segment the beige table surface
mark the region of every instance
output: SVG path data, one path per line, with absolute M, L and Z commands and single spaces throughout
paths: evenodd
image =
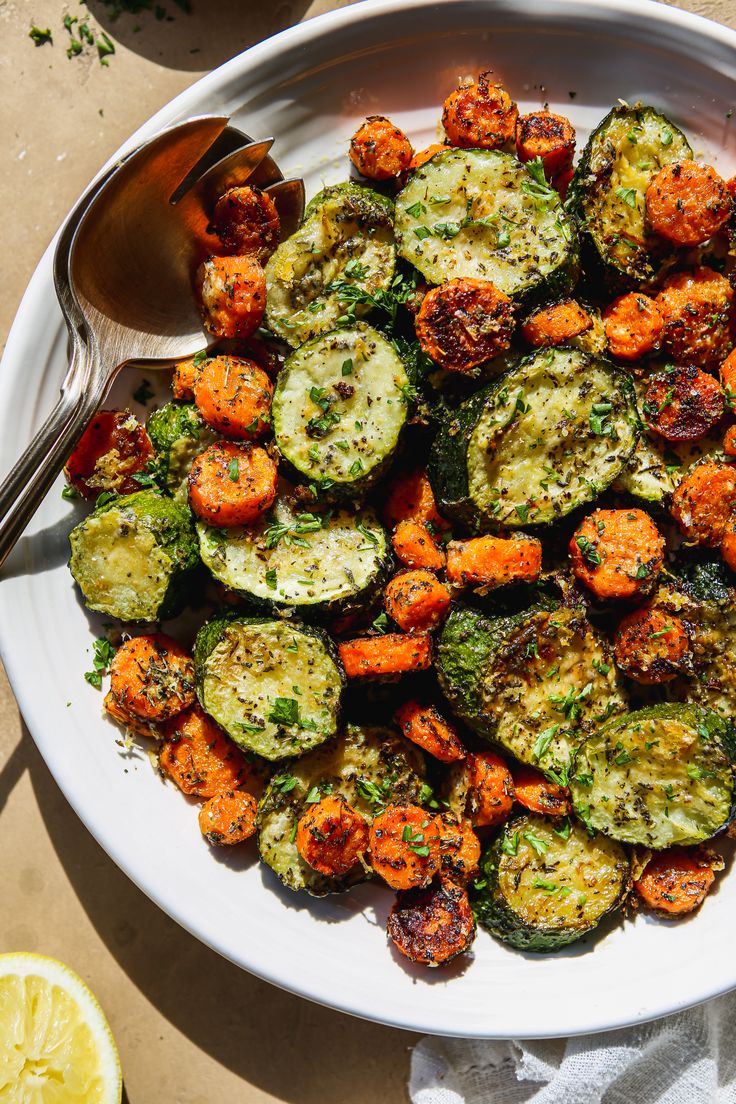
M 89 982 L 107 1012 L 119 1046 L 129 1104 L 263 1104 L 277 1100 L 298 1104 L 397 1104 L 405 1102 L 409 1052 L 415 1036 L 354 1020 L 286 994 L 241 972 L 177 927 L 124 876 L 89 835 L 65 801 L 36 750 L 0 668 L 0 951 L 31 950 L 53 955 L 71 964 Z M 172 0 L 163 1 L 176 17 L 173 22 L 157 21 L 151 13 L 110 22 L 104 3 L 89 0 L 85 9 L 74 0 L 0 0 L 0 235 L 2 283 L 0 339 L 5 338 L 23 290 L 41 254 L 72 202 L 105 159 L 140 123 L 199 76 L 255 42 L 294 23 L 352 1 L 337 0 L 192 0 L 193 15 L 181 15 Z M 66 11 L 86 13 L 115 39 L 118 51 L 106 69 L 92 56 L 66 60 L 62 17 Z M 736 0 L 677 0 L 677 4 L 736 27 Z M 55 30 L 55 45 L 35 48 L 27 36 L 30 23 Z

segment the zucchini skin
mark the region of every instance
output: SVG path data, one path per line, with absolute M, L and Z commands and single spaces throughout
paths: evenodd
M 578 349 L 559 346 L 552 355 L 572 357 L 576 371 L 582 374 L 596 368 L 611 381 L 611 387 L 619 397 L 618 428 L 627 431 L 628 440 L 612 451 L 616 462 L 609 462 L 601 478 L 578 487 L 567 495 L 559 495 L 546 507 L 547 515 L 536 521 L 533 516 L 522 517 L 509 514 L 501 519 L 494 518 L 474 500 L 470 487 L 469 455 L 473 436 L 487 408 L 499 403 L 505 391 L 522 386 L 535 368 L 543 371 L 551 352 L 543 348 L 514 364 L 495 381 L 478 391 L 459 406 L 441 425 L 430 454 L 427 471 L 440 512 L 476 531 L 496 531 L 508 528 L 539 529 L 562 518 L 578 507 L 593 500 L 609 486 L 622 471 L 634 452 L 641 430 L 632 381 L 627 374 L 601 358 L 594 358 Z M 501 431 L 500 436 L 515 423 L 513 415 Z M 535 391 L 525 395 L 533 401 Z M 548 457 L 550 463 L 555 464 L 554 457 Z
M 342 696 L 346 681 L 336 646 L 330 637 L 318 628 L 300 623 L 265 617 L 250 617 L 235 610 L 217 614 L 202 626 L 196 636 L 193 648 L 195 671 L 195 685 L 199 701 L 204 711 L 211 715 L 240 747 L 272 761 L 293 757 L 295 752 L 308 751 L 329 739 L 339 727 Z M 206 682 L 209 674 L 208 661 L 231 627 L 244 627 L 275 626 L 287 628 L 296 637 L 310 637 L 318 642 L 337 676 L 337 698 L 332 708 L 333 720 L 333 732 L 325 734 L 297 724 L 301 736 L 292 736 L 289 744 L 279 745 L 275 738 L 284 730 L 284 726 L 275 721 L 276 733 L 273 738 L 248 731 L 248 727 L 239 722 L 233 722 L 222 716 L 216 716 L 207 695 Z M 291 698 L 292 687 L 290 682 L 285 688 Z M 265 680 L 265 668 L 261 667 L 261 681 Z
M 274 872 L 284 886 L 293 891 L 303 890 L 313 896 L 342 892 L 359 882 L 369 879 L 372 873 L 367 863 L 357 865 L 343 877 L 328 877 L 311 868 L 301 859 L 292 836 L 297 821 L 307 807 L 306 799 L 312 787 L 327 783 L 368 820 L 376 810 L 358 785 L 359 779 L 377 788 L 387 803 L 412 804 L 420 802 L 426 768 L 422 752 L 392 729 L 379 726 L 349 724 L 337 737 L 303 756 L 286 762 L 272 778 L 259 803 L 257 819 L 257 841 L 261 858 Z
M 330 201 L 337 198 L 347 202 L 360 214 L 365 218 L 370 218 L 374 213 L 373 205 L 377 204 L 385 209 L 386 214 L 392 221 L 395 215 L 395 204 L 393 198 L 375 189 L 351 180 L 329 185 L 316 194 L 309 202 L 305 209 L 303 222 Z
M 694 845 L 712 838 L 728 825 L 736 812 L 733 765 L 736 754 L 736 741 L 732 722 L 696 704 L 671 702 L 651 706 L 617 718 L 587 738 L 577 751 L 570 783 L 574 812 L 590 827 L 620 841 L 660 851 L 674 845 Z M 656 759 L 669 723 L 688 731 L 687 743 L 673 743 L 663 762 Z M 706 798 L 695 789 L 701 781 L 709 783 Z M 624 739 L 634 733 L 628 746 Z M 685 749 L 690 761 L 685 763 Z
M 578 915 L 568 924 L 535 923 L 516 910 L 504 894 L 501 882 L 501 872 L 510 858 L 504 848 L 523 845 L 525 831 L 530 831 L 538 840 L 542 830 L 550 839 L 548 829 L 554 826 L 549 819 L 537 815 L 517 814 L 506 823 L 481 857 L 479 878 L 471 889 L 471 900 L 478 923 L 496 937 L 518 950 L 538 954 L 554 953 L 594 930 L 603 918 L 621 907 L 631 887 L 630 862 L 623 848 L 614 846 L 602 836 L 592 840 L 585 830 L 575 825 L 570 825 L 570 837 L 595 855 L 597 850 L 601 860 L 613 865 L 614 881 L 609 901 L 594 910 L 589 909 L 590 917 L 586 918 L 586 900 L 578 909 Z M 556 877 L 549 867 L 551 857 L 548 852 L 540 856 L 533 848 L 529 855 L 532 869 L 539 868 L 542 881 Z M 564 855 L 565 841 L 560 840 L 556 847 Z
M 609 150 L 609 158 L 596 173 L 594 159 L 604 139 L 614 127 L 620 124 L 622 131 L 638 126 L 642 119 L 653 124 L 657 120 L 663 131 L 669 131 L 672 136 L 667 146 L 663 146 L 658 161 L 653 164 L 648 180 L 653 179 L 660 167 L 667 163 L 692 157 L 692 150 L 683 132 L 668 119 L 651 107 L 643 106 L 630 107 L 618 106 L 611 110 L 593 131 L 582 153 L 568 191 L 565 207 L 579 228 L 584 266 L 591 268 L 599 274 L 611 291 L 624 291 L 654 277 L 663 264 L 676 251 L 658 240 L 656 255 L 654 238 L 649 240 L 647 249 L 633 249 L 627 257 L 618 260 L 611 255 L 612 243 L 599 240 L 591 227 L 590 209 L 596 202 L 601 203 L 611 186 L 615 155 L 620 156 L 621 146 Z M 622 199 L 621 211 L 625 214 L 626 200 Z M 617 235 L 612 231 L 611 240 L 616 239 Z M 635 198 L 637 204 L 643 202 Z
M 195 403 L 172 401 L 151 412 L 147 420 L 146 427 L 157 457 L 160 471 L 168 491 L 173 494 L 179 490 L 188 473 L 194 458 L 219 436 L 205 423 Z

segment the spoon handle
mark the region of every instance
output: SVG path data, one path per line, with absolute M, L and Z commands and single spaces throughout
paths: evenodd
M 79 344 L 74 347 L 72 365 L 64 383 L 70 385 L 63 390 L 58 402 L 22 456 L 0 486 L 0 568 L 29 523 L 103 399 L 111 380 L 101 371 L 95 371 L 97 353 Z

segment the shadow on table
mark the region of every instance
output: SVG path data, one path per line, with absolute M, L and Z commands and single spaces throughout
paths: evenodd
M 163 0 L 155 5 L 160 13 L 158 19 L 154 10 L 143 10 L 136 14 L 125 12 L 116 18 L 111 17 L 116 5 L 104 0 L 87 0 L 87 7 L 99 27 L 128 49 L 165 67 L 183 70 L 204 70 L 216 67 L 255 43 L 299 22 L 310 5 L 311 0 L 191 0 L 191 11 L 188 15 L 174 0 Z
M 396 1031 L 376 1025 L 360 1022 L 281 991 L 249 975 L 200 943 L 159 910 L 115 865 L 80 822 L 55 783 L 24 726 L 22 741 L 0 773 L 0 798 L 27 766 L 41 813 L 53 845 L 78 898 L 103 941 L 141 992 L 172 1024 L 202 1050 L 249 1083 L 289 1104 L 316 1104 L 343 1098 L 347 1070 L 360 1089 L 361 1104 L 385 1104 L 387 1097 L 387 1057 L 396 1047 Z M 401 1041 L 408 1051 L 416 1036 L 401 1032 Z

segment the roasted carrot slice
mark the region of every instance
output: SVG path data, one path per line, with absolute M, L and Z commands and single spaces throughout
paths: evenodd
M 248 185 L 229 188 L 218 200 L 214 209 L 212 221 L 214 231 L 220 239 L 225 249 L 232 254 L 252 256 L 261 263 L 265 262 L 275 250 L 280 241 L 280 218 L 274 202 L 269 195 Z
M 736 511 L 736 467 L 729 464 L 705 461 L 692 468 L 679 483 L 673 495 L 670 511 L 687 540 L 693 543 L 713 547 L 721 546 L 730 521 Z
M 516 144 L 517 156 L 520 161 L 526 162 L 540 158 L 543 163 L 545 175 L 549 180 L 568 170 L 571 166 L 575 151 L 576 133 L 570 121 L 564 116 L 545 110 L 540 110 L 519 117 L 516 124 Z
M 449 590 L 432 572 L 425 569 L 406 570 L 397 575 L 388 583 L 385 593 L 385 608 L 390 617 L 405 631 L 410 632 L 430 629 L 440 623 L 447 613 L 451 599 Z
M 467 893 L 460 886 L 439 883 L 422 889 L 415 889 L 399 893 L 388 919 L 388 935 L 399 952 L 415 963 L 435 967 L 447 963 L 470 948 L 475 935 L 475 924 Z
M 422 522 L 406 519 L 397 525 L 392 538 L 392 544 L 397 557 L 405 566 L 438 571 L 445 565 L 445 555 L 438 545 L 427 526 Z
M 574 169 L 570 167 L 552 176 L 549 182 L 551 187 L 555 189 L 563 200 L 566 198 L 568 190 L 574 175 Z
M 409 166 L 410 171 L 414 171 L 419 168 L 430 160 L 437 154 L 444 151 L 449 147 L 436 143 L 430 145 L 419 151 L 414 153 Z
M 200 830 L 209 843 L 213 845 L 233 845 L 243 842 L 255 834 L 258 803 L 250 793 L 242 790 L 230 790 L 207 799 L 201 807 L 198 818 Z
M 612 301 L 603 312 L 604 327 L 610 353 L 618 359 L 626 361 L 635 361 L 647 355 L 656 349 L 662 336 L 664 325 L 664 320 L 656 302 L 641 292 L 633 292 L 621 296 Z
M 736 456 L 736 426 L 731 425 L 727 430 L 724 436 L 723 449 L 725 454 L 732 457 Z
M 130 638 L 118 649 L 110 665 L 111 693 L 124 711 L 148 721 L 161 721 L 176 715 L 195 701 L 194 668 L 192 657 L 177 642 L 162 633 Z
M 720 366 L 720 372 L 721 384 L 726 398 L 727 404 L 731 409 L 736 409 L 736 350 L 727 356 Z
M 441 863 L 440 877 L 444 881 L 449 881 L 463 885 L 468 883 L 476 876 L 481 853 L 480 841 L 469 821 L 457 819 L 452 813 L 441 813 L 441 835 L 440 839 Z
M 584 519 L 572 537 L 569 546 L 574 574 L 600 599 L 624 599 L 651 592 L 663 565 L 665 542 L 655 524 L 644 511 L 637 509 L 597 510 Z
M 666 279 L 656 301 L 664 322 L 662 346 L 675 362 L 713 368 L 718 367 L 732 348 L 731 322 L 730 317 L 733 292 L 728 280 L 708 267 L 700 267 L 691 271 L 676 273 Z
M 388 526 L 392 528 L 404 520 L 412 520 L 421 522 L 434 528 L 447 528 L 447 522 L 439 515 L 431 485 L 425 470 L 416 469 L 401 473 L 392 480 L 389 486 L 388 493 L 384 508 L 384 517 Z
M 340 795 L 328 795 L 309 805 L 298 821 L 296 837 L 296 845 L 300 855 L 309 866 L 327 876 L 342 876 L 358 863 L 368 848 L 369 829 L 365 819 Z
M 687 160 L 665 165 L 652 180 L 646 192 L 646 211 L 651 230 L 677 245 L 694 246 L 706 243 L 728 220 L 731 213 L 731 198 L 724 181 L 711 166 Z
M 625 616 L 620 623 L 615 636 L 615 660 L 620 669 L 633 680 L 644 685 L 656 685 L 670 680 L 683 672 L 685 660 L 690 650 L 689 638 L 683 622 L 678 617 L 659 609 L 641 608 Z
M 155 722 L 145 720 L 129 712 L 123 708 L 111 692 L 108 692 L 103 701 L 103 707 L 106 713 L 117 723 L 126 730 L 147 738 L 159 739 L 162 733 Z
M 241 439 L 251 439 L 261 436 L 269 427 L 273 386 L 266 372 L 252 361 L 244 358 L 225 356 L 218 356 L 206 360 L 200 370 L 194 386 L 195 402 L 205 422 L 217 431 L 230 438 Z
M 140 490 L 142 485 L 134 477 L 143 471 L 154 453 L 148 433 L 130 411 L 104 410 L 94 416 L 67 462 L 64 473 L 71 486 L 86 499 L 96 499 L 102 492 L 109 491 L 124 495 Z
M 653 855 L 641 875 L 634 883 L 637 894 L 644 905 L 653 911 L 669 917 L 684 915 L 697 909 L 705 899 L 715 879 L 712 858 L 701 848 L 674 847 Z
M 652 377 L 648 385 L 643 405 L 643 412 L 650 428 L 669 441 L 676 442 L 694 441 L 706 435 L 724 414 L 724 394 L 718 382 L 711 375 L 694 365 L 675 367 Z
M 431 639 L 428 633 L 390 634 L 352 639 L 339 644 L 340 656 L 347 678 L 377 678 L 428 669 L 431 665 L 432 653 Z
M 209 333 L 218 338 L 248 338 L 261 326 L 265 309 L 266 297 L 266 286 L 265 273 L 257 260 L 250 256 L 213 256 L 201 264 L 197 272 L 197 281 L 204 324 Z
M 463 759 L 467 754 L 456 727 L 446 720 L 433 705 L 422 706 L 418 701 L 411 700 L 402 704 L 396 712 L 396 719 L 405 736 L 435 758 L 442 762 L 451 762 Z
M 486 279 L 457 278 L 432 289 L 425 295 L 416 319 L 416 332 L 422 350 L 445 370 L 465 373 L 509 349 L 514 326 L 514 314 L 512 300 Z
M 438 818 L 427 813 L 424 809 L 414 805 L 389 806 L 373 820 L 369 835 L 370 862 L 374 871 L 394 889 L 407 889 L 428 884 L 439 869 L 441 859 L 440 850 L 440 823 Z
M 194 386 L 202 363 L 195 364 L 194 358 L 190 357 L 175 364 L 173 370 L 171 386 L 173 396 L 176 400 L 185 401 L 194 401 Z
M 188 479 L 190 505 L 197 516 L 213 526 L 227 527 L 247 524 L 255 520 L 272 505 L 276 495 L 277 465 L 264 449 L 249 443 L 224 442 L 216 442 L 195 458 Z
M 349 154 L 350 159 L 360 174 L 366 178 L 378 181 L 394 180 L 409 168 L 413 155 L 412 146 L 404 132 L 384 116 L 374 115 L 368 117 L 351 138 Z
M 574 299 L 564 299 L 534 312 L 521 327 L 521 334 L 525 341 L 534 348 L 555 346 L 566 342 L 588 331 L 593 326 L 592 318 Z
M 565 788 L 550 781 L 539 771 L 530 766 L 516 763 L 512 771 L 515 796 L 517 802 L 530 811 L 550 816 L 567 816 L 571 810 L 570 792 Z
M 464 83 L 449 95 L 443 105 L 442 122 L 449 141 L 454 147 L 495 149 L 504 145 L 514 137 L 519 108 L 500 85 L 491 83 L 491 71 L 480 74 L 476 82 Z
M 447 547 L 447 580 L 458 587 L 481 585 L 494 587 L 514 582 L 535 582 L 541 574 L 542 544 L 537 538 L 518 537 L 505 538 L 486 536 L 463 541 L 451 541 Z
M 506 762 L 494 752 L 483 752 L 468 754 L 463 767 L 466 790 L 465 813 L 475 827 L 496 826 L 507 820 L 512 811 L 514 794 L 513 779 Z
M 185 794 L 207 798 L 237 789 L 242 781 L 249 776 L 248 766 L 241 752 L 224 734 L 217 724 L 195 704 L 167 722 L 164 729 L 164 736 L 159 755 L 160 769 L 173 780 Z

